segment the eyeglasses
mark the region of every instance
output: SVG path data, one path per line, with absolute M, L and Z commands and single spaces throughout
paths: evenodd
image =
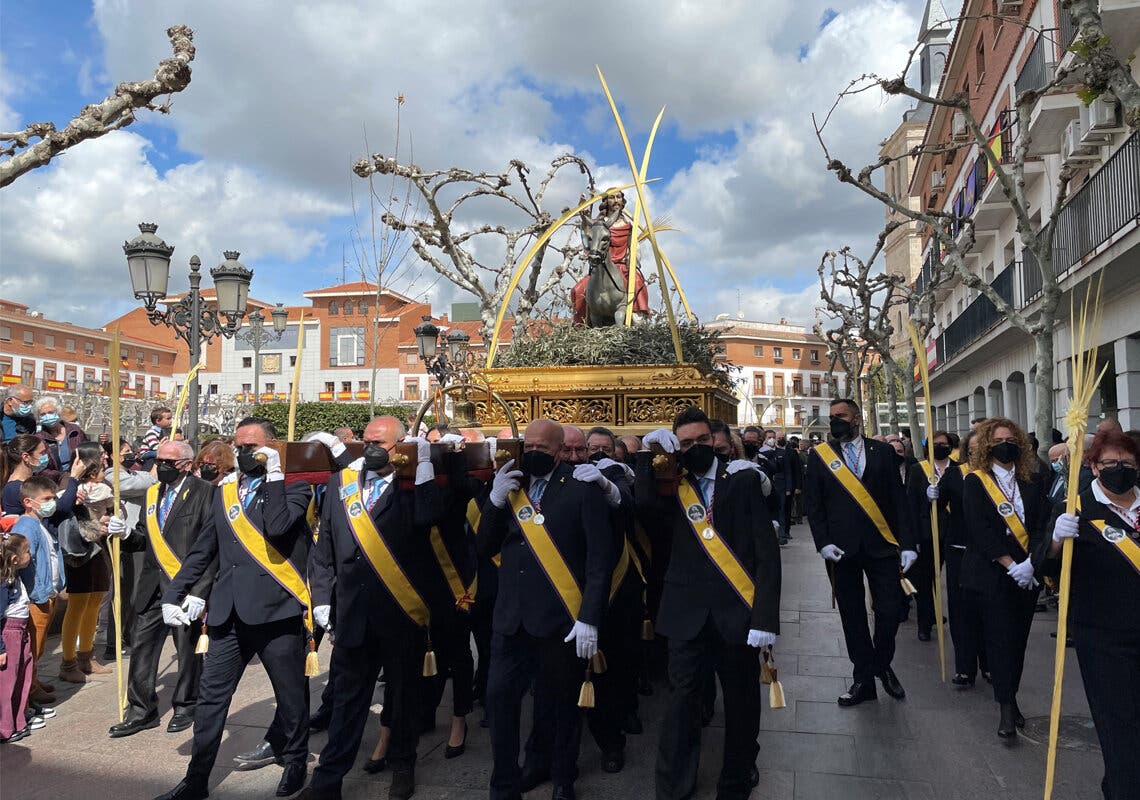
M 185 462 L 185 459 L 155 459 L 155 465 L 159 466 L 177 468 L 181 464 Z
M 1113 459 L 1109 460 L 1097 461 L 1097 467 L 1103 470 L 1108 470 L 1121 467 L 1136 469 L 1138 465 L 1133 461 L 1121 461 Z

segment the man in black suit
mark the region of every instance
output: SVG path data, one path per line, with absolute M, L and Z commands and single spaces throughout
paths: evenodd
M 305 516 L 313 493 L 306 483 L 285 484 L 279 454 L 267 444 L 276 437 L 271 421 L 250 417 L 239 422 L 234 437 L 238 469 L 215 490 L 210 518 L 162 599 L 162 615 L 167 624 L 190 625 L 189 615 L 180 607 L 211 565 L 217 563 L 217 574 L 208 601 L 209 658 L 205 659 L 195 717 L 192 753 L 186 776 L 176 787 L 155 800 L 199 800 L 208 796 L 208 780 L 218 753 L 231 698 L 250 659 L 256 654 L 270 677 L 281 725 L 269 733 L 270 746 L 285 768 L 276 794 L 286 797 L 298 791 L 305 781 L 308 737 L 304 664 L 310 636 L 303 621 L 308 611 L 308 593 L 303 582 L 312 534 Z
M 648 528 L 672 541 L 656 628 L 669 642 L 668 672 L 671 691 L 659 740 L 656 770 L 657 800 L 678 800 L 694 795 L 699 764 L 701 725 L 701 695 L 714 669 L 723 687 L 725 711 L 724 757 L 716 797 L 744 800 L 758 781 L 755 764 L 761 707 L 758 648 L 774 645 L 779 630 L 780 552 L 757 466 L 749 460 L 725 461 L 716 457 L 708 417 L 698 408 L 688 408 L 675 418 L 672 431 L 664 428 L 646 435 L 643 445 L 677 453 L 685 471 L 676 496 L 662 497 L 658 491 L 649 448 L 638 452 L 634 496 Z
M 828 563 L 840 612 L 848 654 L 853 663 L 853 685 L 837 699 L 840 706 L 852 706 L 877 696 L 874 680 L 879 677 L 889 695 L 901 699 L 906 694 L 891 667 L 903 600 L 899 571 L 907 572 L 917 558 L 905 491 L 892 447 L 861 435 L 862 416 L 858 405 L 850 399 L 835 400 L 830 409 L 831 442 L 818 444 L 809 458 L 804 493 L 809 522 L 817 550 Z M 870 589 L 875 622 L 873 640 L 867 624 L 864 573 Z
M 502 552 L 498 591 L 494 612 L 492 650 L 487 695 L 493 758 L 490 792 L 491 800 L 518 800 L 523 782 L 534 785 L 518 766 L 521 701 L 536 674 L 542 674 L 550 687 L 538 716 L 554 728 L 551 768 L 554 800 L 573 799 L 582 716 L 576 702 L 587 660 L 597 652 L 598 630 L 605 612 L 615 556 L 608 503 L 597 484 L 574 480 L 572 467 L 559 461 L 563 443 L 563 427 L 551 420 L 539 419 L 526 427 L 520 472 L 511 460 L 497 473 L 479 524 L 477 543 L 481 555 Z
M 124 737 L 158 725 L 159 717 L 155 687 L 161 650 L 168 633 L 174 638 L 178 664 L 178 675 L 172 702 L 174 713 L 166 729 L 172 733 L 188 729 L 192 724 L 202 666 L 202 657 L 195 654 L 196 641 L 201 632 L 201 618 L 216 571 L 216 562 L 208 566 L 201 576 L 188 590 L 181 607 L 192 622 L 189 626 L 169 627 L 163 619 L 160 599 L 209 520 L 214 490 L 210 483 L 190 475 L 194 452 L 186 441 L 170 441 L 159 445 L 155 466 L 159 482 L 150 488 L 136 527 L 123 541 L 124 552 L 146 552 L 131 601 L 137 610 L 129 675 L 128 706 L 124 721 L 111 727 L 109 733 L 112 738 Z M 108 532 L 126 531 L 126 521 L 115 516 L 108 524 Z
M 321 534 L 311 554 L 309 569 L 316 621 L 336 639 L 329 671 L 336 674 L 329 738 L 304 798 L 340 798 L 342 781 L 354 762 L 365 727 L 378 674 L 383 667 L 386 685 L 385 706 L 390 708 L 391 736 L 386 758 L 394 773 L 388 797 L 407 798 L 415 791 L 414 767 L 419 733 L 422 667 L 427 650 L 430 613 L 423 591 L 427 576 L 436 566 L 429 539 L 430 527 L 440 521 L 446 508 L 445 492 L 436 486 L 428 441 L 416 438 L 418 454 L 414 490 L 401 488 L 388 455 L 405 436 L 404 424 L 392 416 L 374 418 L 364 430 L 365 454 L 328 480 L 321 520 Z

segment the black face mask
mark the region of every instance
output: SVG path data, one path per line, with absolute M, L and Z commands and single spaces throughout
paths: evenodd
M 589 463 L 596 464 L 602 460 L 609 457 L 605 452 L 599 450 L 589 455 L 588 458 Z
M 183 477 L 183 473 L 178 467 L 166 464 L 160 464 L 156 466 L 156 475 L 160 483 L 170 486 L 174 484 Z
M 709 469 L 715 458 L 715 451 L 711 445 L 703 444 L 694 444 L 681 455 L 682 462 L 691 474 L 699 477 L 704 475 Z
M 949 458 L 952 451 L 950 445 L 944 444 L 933 444 L 933 455 L 936 460 L 941 461 Z
M 743 449 L 745 458 L 749 460 L 755 459 L 759 452 L 759 444 L 751 442 L 743 442 Z
M 554 456 L 544 452 L 536 450 L 531 450 L 523 453 L 520 460 L 520 466 L 523 472 L 533 477 L 543 476 L 551 472 L 556 465 L 556 460 Z
M 365 470 L 377 472 L 388 466 L 390 461 L 390 455 L 387 449 L 378 444 L 372 443 L 368 443 L 365 447 L 363 457 Z
M 829 419 L 830 432 L 832 437 L 839 440 L 845 440 L 851 437 L 853 430 L 853 424 L 847 420 L 834 416 Z
M 1002 463 L 1016 463 L 1021 458 L 1021 449 L 1016 443 L 1007 441 L 993 446 L 991 450 L 991 457 L 995 460 Z
M 201 478 L 206 481 L 212 482 L 219 476 L 219 469 L 217 465 L 212 463 L 204 463 L 200 465 L 199 472 Z
M 265 475 L 266 470 L 264 457 L 258 457 L 253 448 L 247 449 L 244 448 L 239 450 L 237 457 L 237 464 L 238 468 L 243 474 L 254 477 Z
M 1122 495 L 1137 485 L 1138 471 L 1136 467 L 1119 465 L 1108 469 L 1101 469 L 1098 478 L 1103 487 L 1113 494 Z
M 125 469 L 129 469 L 136 464 L 137 460 L 133 455 L 126 455 L 120 457 L 120 462 L 121 466 Z

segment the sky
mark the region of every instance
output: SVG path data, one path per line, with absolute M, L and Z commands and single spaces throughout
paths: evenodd
M 884 224 L 884 209 L 829 174 L 812 128 L 812 114 L 825 115 L 846 83 L 864 73 L 897 75 L 918 32 L 921 0 L 638 0 L 557 4 L 512 0 L 378 0 L 274 1 L 6 0 L 0 18 L 0 131 L 49 120 L 61 128 L 84 104 L 101 100 L 119 81 L 147 79 L 170 50 L 165 28 L 179 23 L 193 27 L 197 52 L 190 86 L 174 98 L 169 116 L 143 112 L 132 126 L 82 144 L 0 191 L 0 297 L 28 304 L 51 318 L 97 327 L 134 306 L 121 245 L 149 220 L 174 250 L 170 291 L 184 289 L 191 254 L 212 267 L 231 249 L 255 272 L 250 294 L 265 301 L 305 305 L 302 291 L 375 276 L 370 215 L 368 183 L 351 172 L 354 161 L 376 151 L 431 169 L 503 170 L 513 158 L 526 162 L 536 183 L 556 156 L 569 152 L 586 160 L 601 186 L 629 182 L 629 166 L 594 69 L 600 65 L 617 100 L 638 159 L 658 110 L 667 107 L 648 171 L 651 216 L 667 216 L 678 230 L 658 234 L 697 315 L 706 322 L 723 313 L 755 320 L 813 324 L 818 296 L 817 266 L 824 251 L 849 245 L 866 255 Z M 869 92 L 841 105 L 827 129 L 828 145 L 852 166 L 870 163 L 907 108 L 904 102 Z M 385 265 L 384 282 L 445 312 L 452 302 L 473 299 L 406 251 L 407 238 L 381 237 L 396 255 Z M 586 188 L 577 170 L 562 170 L 546 197 L 555 217 Z M 455 216 L 455 228 L 514 221 L 508 209 L 483 203 Z M 494 242 L 480 242 L 475 254 L 489 264 L 502 261 Z M 377 195 L 406 196 L 401 188 L 377 181 Z M 423 210 L 398 203 L 405 214 Z

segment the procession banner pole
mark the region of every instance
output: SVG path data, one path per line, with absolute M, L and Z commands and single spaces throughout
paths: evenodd
M 1096 367 L 1096 341 L 1098 337 L 1100 284 L 1099 280 L 1094 294 L 1090 284 L 1078 319 L 1070 296 L 1070 334 L 1072 361 L 1072 398 L 1065 418 L 1070 458 L 1066 500 L 1066 513 L 1077 514 L 1081 463 L 1084 453 L 1084 438 L 1088 425 L 1088 410 L 1093 396 L 1107 368 L 1107 362 L 1098 374 Z M 1062 545 L 1062 560 L 1058 591 L 1058 620 L 1056 636 L 1053 695 L 1051 705 L 1044 799 L 1051 800 L 1054 785 L 1064 673 L 1073 547 L 1073 539 L 1065 539 Z
M 935 461 L 933 453 L 933 420 L 929 373 L 925 347 L 913 323 L 908 319 L 906 323 L 914 350 L 924 391 L 924 401 L 926 444 L 925 450 L 930 473 L 930 484 L 937 486 L 938 480 L 935 476 Z M 942 618 L 941 559 L 938 500 L 932 500 L 930 511 L 934 567 L 934 592 L 936 611 L 935 618 L 937 629 L 941 682 L 946 683 L 946 667 L 944 626 Z M 912 381 L 914 376 L 908 376 Z
M 120 481 L 121 457 L 120 449 L 121 419 L 121 378 L 120 374 L 121 342 L 119 326 L 116 326 L 112 335 L 108 356 L 110 367 L 110 387 L 112 460 L 113 514 L 119 515 L 121 498 Z M 113 585 L 112 610 L 115 623 L 115 655 L 117 688 L 116 697 L 119 722 L 124 722 L 125 698 L 122 652 L 122 630 L 123 626 L 121 586 L 121 541 L 119 537 L 111 537 L 109 544 L 112 566 L 112 579 Z
M 639 241 L 638 230 L 639 220 L 642 215 L 642 200 L 640 192 L 635 202 L 634 212 L 630 221 L 631 227 L 629 249 L 629 273 L 627 277 L 627 290 L 625 312 L 625 326 L 629 327 L 632 323 L 633 306 L 636 282 L 636 258 Z M 657 131 L 665 110 L 664 106 L 659 113 L 651 129 L 647 145 L 642 160 L 638 180 L 644 182 L 652 149 Z M 647 235 L 652 235 L 652 224 L 645 213 L 647 224 Z
M 295 441 L 295 428 L 299 383 L 302 367 L 302 355 L 304 343 L 304 313 L 302 310 L 298 325 L 298 338 L 296 350 L 292 384 L 290 394 L 287 441 Z
M 204 355 L 203 358 L 199 363 L 192 366 L 188 372 L 176 403 L 173 419 L 172 438 L 181 423 L 181 415 L 187 403 L 191 384 L 201 368 L 205 365 Z

